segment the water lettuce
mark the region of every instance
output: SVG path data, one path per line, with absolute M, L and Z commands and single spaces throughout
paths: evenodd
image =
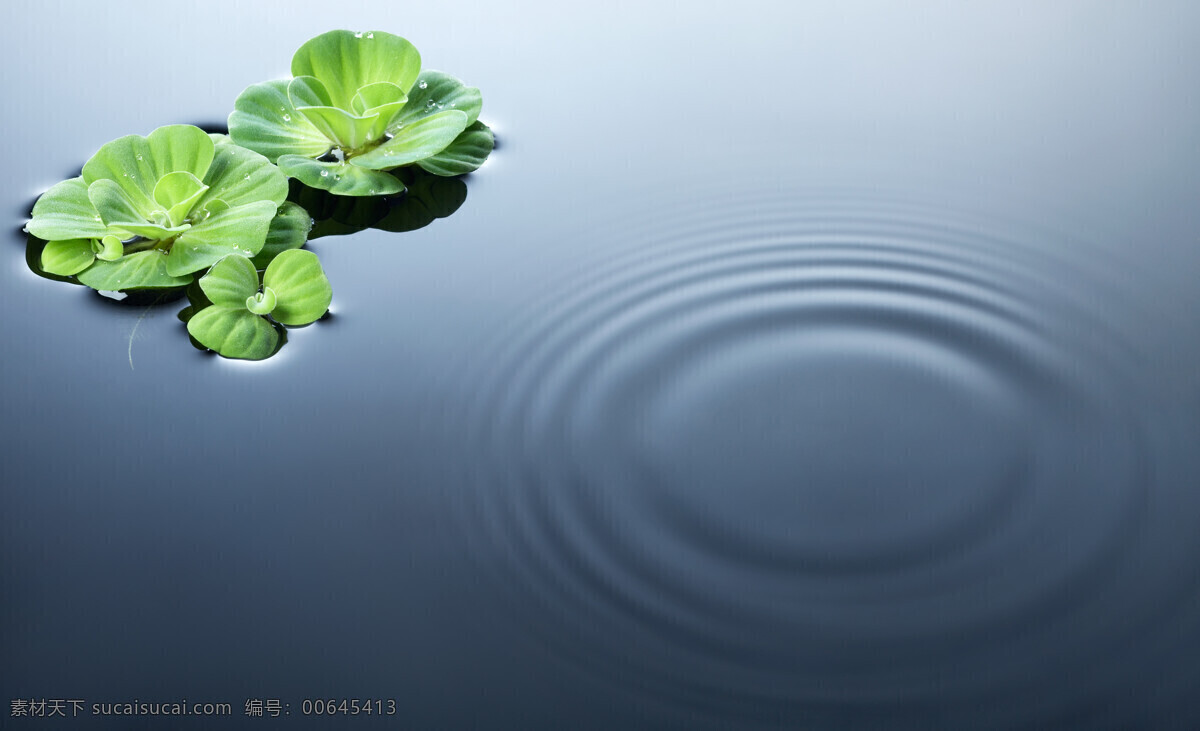
M 238 97 L 228 123 L 233 142 L 262 154 L 288 175 L 312 187 L 347 196 L 392 195 L 406 190 L 403 182 L 386 171 L 413 165 L 439 176 L 461 175 L 479 168 L 495 146 L 491 130 L 478 119 L 482 104 L 481 91 L 439 71 L 421 71 L 421 55 L 409 41 L 389 33 L 337 31 L 325 33 L 304 43 L 291 60 L 292 79 L 271 81 L 250 86 Z
M 274 224 L 288 193 L 286 177 L 263 156 L 235 145 L 222 135 L 211 135 L 192 125 L 172 125 L 158 128 L 145 137 L 130 135 L 107 143 L 85 163 L 81 175 L 53 186 L 36 201 L 26 231 L 47 242 L 41 257 L 41 267 L 50 274 L 75 277 L 80 283 L 102 291 L 177 287 L 189 284 L 195 274 L 230 254 L 253 258 L 262 250 L 274 228 L 277 249 L 303 245 L 308 227 Z
M 187 321 L 188 332 L 200 344 L 227 357 L 254 360 L 266 358 L 275 352 L 279 343 L 280 332 L 271 321 L 280 325 L 301 326 L 312 323 L 325 314 L 332 299 L 331 287 L 315 254 L 301 250 L 287 250 L 277 255 L 266 268 L 260 284 L 259 274 L 250 260 L 240 256 L 228 256 L 216 263 L 198 282 L 210 305 L 194 312 Z
M 407 40 L 387 33 L 332 31 L 307 41 L 292 58 L 293 79 L 252 85 L 239 96 L 229 120 L 229 135 L 210 134 L 192 125 L 168 125 L 143 136 L 131 135 L 107 143 L 86 162 L 80 175 L 52 186 L 34 204 L 28 224 L 27 264 L 39 276 L 133 295 L 127 302 L 156 304 L 185 294 L 191 304 L 179 313 L 195 346 L 232 358 L 259 360 L 273 355 L 287 341 L 287 328 L 308 325 L 328 312 L 333 290 L 315 254 L 300 249 L 312 237 L 352 233 L 368 227 L 397 232 L 414 230 L 453 213 L 466 199 L 466 185 L 456 177 L 479 168 L 494 148 L 492 131 L 478 119 L 482 103 L 480 91 L 438 71 L 421 71 L 420 54 Z

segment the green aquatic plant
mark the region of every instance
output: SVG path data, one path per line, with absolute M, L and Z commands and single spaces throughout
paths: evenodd
M 266 268 L 260 283 L 259 273 L 251 261 L 241 256 L 228 256 L 216 263 L 197 283 L 211 305 L 192 312 L 187 322 L 188 333 L 200 344 L 226 357 L 253 360 L 259 360 L 274 354 L 279 344 L 280 332 L 275 325 L 302 326 L 314 322 L 326 313 L 332 298 L 331 287 L 315 254 L 301 250 L 286 250 L 277 255 Z
M 237 144 L 258 152 L 277 164 L 284 173 L 312 187 L 347 196 L 392 195 L 406 190 L 403 181 L 386 171 L 413 165 L 439 176 L 456 176 L 478 169 L 495 146 L 491 130 L 478 119 L 482 104 L 481 91 L 439 71 L 421 71 L 421 58 L 416 48 L 404 38 L 382 32 L 353 32 L 341 30 L 324 33 L 304 43 L 291 60 L 292 79 L 253 84 L 238 97 L 229 120 L 230 135 Z
M 294 225 L 294 213 L 282 208 L 288 192 L 286 177 L 263 156 L 233 144 L 224 135 L 211 135 L 192 125 L 172 125 L 158 128 L 145 137 L 130 135 L 107 143 L 84 164 L 81 175 L 53 186 L 36 201 L 26 231 L 47 242 L 41 257 L 41 267 L 50 274 L 75 277 L 78 282 L 98 290 L 173 288 L 189 284 L 195 274 L 230 254 L 253 257 L 259 254 L 272 234 L 278 251 L 303 245 L 308 228 Z M 293 217 L 276 223 L 281 211 Z
M 126 295 L 141 293 L 153 305 L 187 294 L 190 305 L 179 313 L 195 346 L 232 358 L 259 360 L 273 355 L 287 340 L 287 327 L 307 326 L 327 313 L 333 290 L 315 254 L 300 249 L 310 238 L 356 232 L 367 227 L 397 232 L 414 230 L 453 213 L 466 199 L 466 185 L 456 177 L 477 170 L 495 147 L 491 130 L 479 120 L 481 92 L 440 71 L 421 71 L 421 57 L 409 41 L 387 33 L 332 31 L 305 42 L 292 59 L 293 79 L 252 85 L 238 97 L 227 134 L 210 134 L 193 125 L 164 125 L 146 136 L 130 135 L 107 143 L 86 162 L 80 175 L 51 187 L 34 204 L 28 224 L 27 264 L 39 276 Z M 132 296 L 126 301 L 144 304 L 147 300 Z

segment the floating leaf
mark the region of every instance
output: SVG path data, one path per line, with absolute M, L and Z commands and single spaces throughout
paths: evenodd
M 228 119 L 230 135 L 238 144 L 261 153 L 273 164 L 282 154 L 298 154 L 311 157 L 321 157 L 334 145 L 301 114 L 295 110 L 288 97 L 288 81 L 280 80 L 251 85 L 235 100 L 235 110 Z
M 217 145 L 212 164 L 203 181 L 210 188 L 197 203 L 197 207 L 212 210 L 211 205 L 214 200 L 220 201 L 230 207 L 261 201 L 270 201 L 280 206 L 286 198 L 288 189 L 286 177 L 266 157 L 251 150 L 232 144 Z
M 95 254 L 92 243 L 93 239 L 71 239 L 47 242 L 42 251 L 40 259 L 42 269 L 48 273 L 63 276 L 74 275 L 82 271 L 92 264 L 95 259 Z
M 144 220 L 149 220 L 151 214 L 158 206 L 153 197 L 154 188 L 160 178 L 171 172 L 186 171 L 198 178 L 203 178 L 213 159 L 215 144 L 204 131 L 189 125 L 169 125 L 155 130 L 145 137 L 131 135 L 106 143 L 83 167 L 82 178 L 89 186 L 97 180 L 106 179 L 117 183 Z
M 204 346 L 226 357 L 250 360 L 261 360 L 274 353 L 279 343 L 279 334 L 273 325 L 263 318 L 248 311 L 242 303 L 237 308 L 216 304 L 193 313 L 187 323 L 187 330 L 193 338 Z
M 291 250 L 281 253 L 267 268 L 263 277 L 263 285 L 272 289 L 278 300 L 271 317 L 282 324 L 292 326 L 305 325 L 317 320 L 327 311 L 332 298 L 332 289 L 316 255 L 311 252 L 302 250 Z
M 215 264 L 198 282 L 206 297 L 214 304 L 235 307 L 244 305 L 246 299 L 257 293 L 259 286 L 259 277 L 254 265 L 246 258 L 239 256 L 227 256 Z
M 410 124 L 426 116 L 445 110 L 454 110 L 464 112 L 468 117 L 467 126 L 477 121 L 482 108 L 482 94 L 478 88 L 466 86 L 462 81 L 448 74 L 433 70 L 426 70 L 421 73 L 419 79 L 408 92 L 408 101 L 402 114 L 392 120 L 388 128 Z
M 404 90 L 412 86 L 420 71 L 421 60 L 418 50 L 406 39 L 380 31 L 356 32 L 337 30 L 322 34 L 304 43 L 293 56 L 291 70 L 294 77 L 309 76 L 319 78 L 328 91 L 333 105 L 350 111 L 353 98 L 361 87 L 378 82 L 389 82 Z
M 253 259 L 255 267 L 263 269 L 281 252 L 302 247 L 306 241 L 312 225 L 312 218 L 307 210 L 293 202 L 285 202 L 271 222 L 264 246 Z
M 171 273 L 180 276 L 211 266 L 224 257 L 233 254 L 250 257 L 258 253 L 264 244 L 269 226 L 277 211 L 277 205 L 270 201 L 262 201 L 221 210 L 209 216 L 202 222 L 180 235 L 171 247 L 167 266 Z
M 165 175 L 158 180 L 153 191 L 153 198 L 166 212 L 171 225 L 177 226 L 183 223 L 193 206 L 210 187 L 188 171 L 176 171 Z
M 167 258 L 160 250 L 147 250 L 125 255 L 114 261 L 98 260 L 77 275 L 77 279 L 82 283 L 95 289 L 107 291 L 116 291 L 136 289 L 171 288 L 187 285 L 192 280 L 192 276 L 174 276 L 169 273 L 166 266 Z
M 349 164 L 334 162 L 323 162 L 297 155 L 286 155 L 280 157 L 278 161 L 279 168 L 286 174 L 297 179 L 306 185 L 325 190 L 338 195 L 361 196 L 390 195 L 404 191 L 404 184 L 393 176 L 385 172 L 375 171 Z
M 492 131 L 482 121 L 477 121 L 464 131 L 444 150 L 417 163 L 423 169 L 436 175 L 445 176 L 454 176 L 469 173 L 479 168 L 488 157 L 494 148 L 494 137 Z
M 80 176 L 58 183 L 41 195 L 33 207 L 32 218 L 25 226 L 25 231 L 46 241 L 102 237 L 108 229 L 88 198 L 88 186 Z
M 467 127 L 467 114 L 455 110 L 451 110 L 424 117 L 397 130 L 394 137 L 371 151 L 350 159 L 351 164 L 372 170 L 387 170 L 420 161 L 445 150 Z

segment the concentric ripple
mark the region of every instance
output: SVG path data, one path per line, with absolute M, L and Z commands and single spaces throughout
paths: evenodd
M 1123 722 L 1111 713 L 1094 717 L 1098 696 L 1147 683 L 1171 651 L 1157 628 L 1172 626 L 1195 590 L 1175 569 L 1147 573 L 1145 566 L 1195 546 L 1184 530 L 1162 530 L 1151 451 L 1135 398 L 1130 353 L 1094 308 L 1104 283 L 1053 238 L 1023 232 L 1002 236 L 980 221 L 862 197 L 835 200 L 777 194 L 661 212 L 608 234 L 628 241 L 626 251 L 537 302 L 457 379 L 477 386 L 458 424 L 467 437 L 463 529 L 487 572 L 502 587 L 516 622 L 597 677 L 706 716 L 745 723 L 884 724 L 891 728 L 990 728 L 1068 720 L 1093 729 Z

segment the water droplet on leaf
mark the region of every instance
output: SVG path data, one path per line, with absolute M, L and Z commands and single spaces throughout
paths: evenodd
M 428 87 L 428 83 L 426 81 L 422 81 L 418 84 L 420 89 L 425 89 Z
M 320 173 L 321 177 L 326 177 L 329 175 L 328 171 L 322 170 Z
M 290 113 L 289 115 L 285 113 L 282 118 L 286 122 L 292 121 L 291 120 Z
M 362 38 L 363 36 L 363 32 L 360 31 L 355 33 L 355 38 Z

